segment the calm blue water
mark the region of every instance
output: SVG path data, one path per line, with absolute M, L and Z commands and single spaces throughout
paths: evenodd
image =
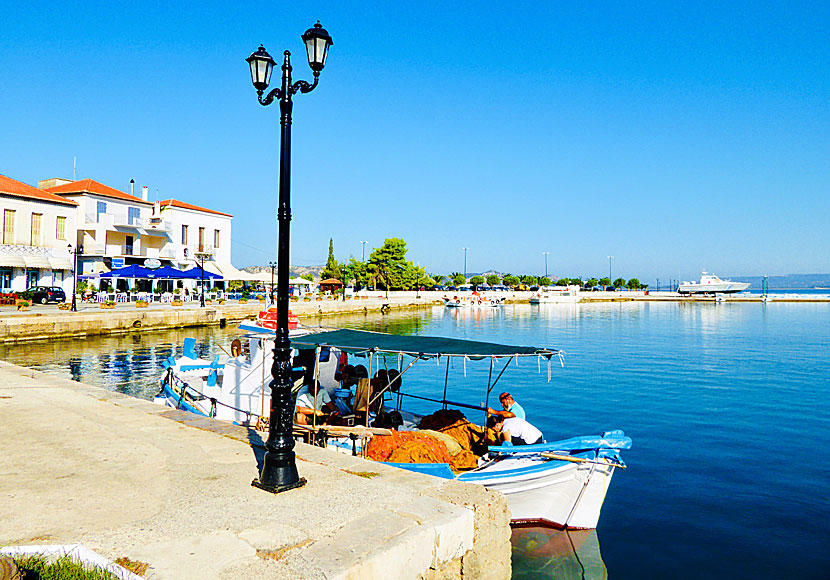
M 495 310 L 465 311 L 438 308 L 411 316 L 335 320 L 336 325 L 560 348 L 565 351 L 565 367 L 553 364 L 551 382 L 547 382 L 547 366 L 528 359 L 507 370 L 493 393 L 509 390 L 550 440 L 620 428 L 634 439 L 634 447 L 623 455 L 630 467 L 615 474 L 595 536 L 574 539 L 560 534 L 519 536 L 514 543 L 514 576 L 518 578 L 645 578 L 830 578 L 830 490 L 830 403 L 830 304 L 622 303 L 507 307 Z M 156 364 L 189 334 L 208 344 L 228 345 L 234 330 L 201 329 L 168 333 L 1 348 L 0 358 L 148 397 L 155 391 Z M 489 369 L 485 361 L 471 361 L 451 366 L 449 398 L 482 403 Z M 405 376 L 405 386 L 439 397 L 446 367 L 428 361 Z

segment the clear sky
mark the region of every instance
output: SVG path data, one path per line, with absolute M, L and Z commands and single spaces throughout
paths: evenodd
M 0 2 L 0 173 L 31 184 L 48 177 L 72 177 L 75 156 L 79 175 L 128 191 L 131 178 L 162 199 L 173 197 L 233 214 L 233 262 L 240 267 L 275 259 L 279 132 L 279 107 L 258 105 L 245 58 L 262 43 L 277 60 L 284 49 L 292 50 L 295 79 L 311 79 L 300 35 L 318 19 L 335 39 L 318 89 L 294 100 L 291 262 L 300 266 L 324 263 L 331 236 L 338 260 L 361 256 L 361 240 L 367 240 L 367 254 L 387 237 L 405 238 L 411 259 L 438 274 L 462 270 L 467 246 L 467 270 L 542 274 L 546 250 L 551 276 L 602 276 L 612 254 L 614 275 L 646 281 L 696 278 L 702 268 L 727 276 L 830 272 L 830 2 L 663 2 L 374 2 L 218 3 Z

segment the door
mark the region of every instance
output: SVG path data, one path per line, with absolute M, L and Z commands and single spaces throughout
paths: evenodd
M 128 235 L 125 238 L 125 242 L 124 255 L 133 255 L 134 236 Z
M 27 285 L 27 289 L 37 286 L 39 277 L 39 270 L 28 270 L 26 274 Z

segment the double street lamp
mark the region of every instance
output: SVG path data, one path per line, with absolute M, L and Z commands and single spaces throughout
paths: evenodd
M 271 278 L 270 297 L 269 301 L 273 302 L 274 298 L 274 282 L 275 272 L 278 265 L 277 262 L 269 261 L 269 266 L 271 269 Z
M 262 97 L 268 87 L 275 62 L 262 45 L 246 59 L 249 64 L 253 86 L 257 92 L 259 104 L 269 106 L 276 98 L 279 102 L 281 117 L 279 198 L 278 214 L 277 319 L 272 371 L 269 435 L 266 445 L 266 452 L 259 478 L 251 484 L 274 494 L 304 485 L 307 480 L 299 477 L 295 461 L 293 433 L 293 409 L 291 405 L 291 352 L 288 327 L 288 297 L 290 202 L 290 158 L 293 97 L 297 92 L 308 93 L 317 86 L 332 39 L 318 22 L 301 36 L 306 47 L 308 62 L 314 77 L 313 84 L 301 80 L 292 84 L 290 52 L 284 51 L 281 85 Z

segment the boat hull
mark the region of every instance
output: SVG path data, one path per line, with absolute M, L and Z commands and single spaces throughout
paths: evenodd
M 511 513 L 511 520 L 515 523 L 534 523 L 556 528 L 583 529 L 596 529 L 602 507 L 615 467 L 609 463 L 574 463 L 553 462 L 550 468 L 522 474 L 522 468 L 505 473 L 494 472 L 490 478 L 484 471 L 474 481 L 489 489 L 503 493 L 507 499 Z M 463 475 L 457 478 L 462 481 L 472 481 Z

